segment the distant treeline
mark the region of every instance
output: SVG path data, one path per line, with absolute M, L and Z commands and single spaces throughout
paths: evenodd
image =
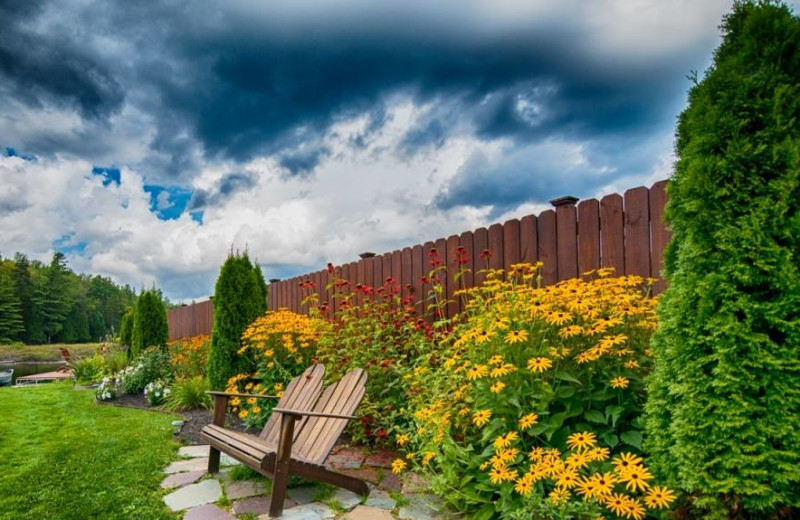
M 29 260 L 24 254 L 16 253 L 13 258 L 0 258 L 0 343 L 18 341 L 30 344 L 58 342 L 66 343 L 100 341 L 109 334 L 118 334 L 122 315 L 135 304 L 137 293 L 130 285 L 118 286 L 110 278 L 75 273 L 67 267 L 64 255 L 57 251 L 48 265 L 35 260 Z

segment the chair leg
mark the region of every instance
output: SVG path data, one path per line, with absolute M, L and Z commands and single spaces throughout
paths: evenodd
M 282 515 L 289 475 L 295 416 L 290 414 L 282 414 L 281 421 L 281 428 L 277 452 L 276 454 L 273 483 L 270 501 L 269 513 L 271 517 L 276 518 Z
M 220 460 L 220 452 L 217 448 L 210 447 L 208 467 L 208 474 L 214 474 L 219 472 Z

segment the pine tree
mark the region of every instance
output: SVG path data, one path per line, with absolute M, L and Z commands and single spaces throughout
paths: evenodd
M 228 378 L 238 373 L 248 371 L 252 368 L 249 361 L 243 356 L 238 355 L 237 351 L 241 348 L 241 336 L 249 324 L 253 322 L 264 310 L 266 303 L 256 275 L 256 271 L 246 254 L 230 254 L 221 269 L 215 286 L 214 303 L 214 320 L 212 334 L 212 342 L 208 362 L 208 374 L 209 384 L 212 389 L 224 389 Z
M 140 352 L 149 347 L 158 346 L 165 350 L 169 335 L 165 307 L 159 291 L 152 289 L 142 293 L 137 300 L 133 323 L 130 354 L 133 357 L 137 356 Z
M 646 411 L 647 445 L 655 469 L 690 497 L 703 518 L 772 518 L 780 508 L 800 508 L 800 241 L 800 21 L 783 5 L 767 2 L 739 2 L 723 22 L 723 40 L 704 79 L 691 88 L 688 108 L 680 115 L 676 135 L 677 164 L 668 188 L 669 200 L 665 215 L 673 236 L 665 255 L 665 277 L 669 285 L 659 305 L 659 329 L 653 340 L 655 367 L 649 382 L 649 396 Z
M 30 269 L 30 263 L 25 255 L 16 252 L 14 259 L 14 269 L 12 275 L 15 287 L 15 293 L 20 303 L 21 315 L 24 326 L 24 330 L 20 331 L 18 339 L 25 342 L 29 342 L 32 335 L 29 330 L 33 325 L 33 300 L 35 292 L 35 286 L 32 279 Z
M 135 309 L 131 308 L 123 315 L 120 327 L 120 343 L 124 346 L 130 348 L 132 344 L 132 335 L 135 313 Z
M 34 307 L 39 316 L 46 340 L 49 344 L 55 335 L 62 329 L 65 320 L 72 304 L 69 292 L 69 276 L 71 272 L 67 269 L 64 255 L 57 251 L 53 256 L 51 263 L 45 271 L 44 276 L 36 290 L 34 298 Z
M 0 343 L 7 343 L 17 339 L 20 332 L 24 330 L 22 318 L 20 302 L 16 294 L 12 278 L 0 270 Z

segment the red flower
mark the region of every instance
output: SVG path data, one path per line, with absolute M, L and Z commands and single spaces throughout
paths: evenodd
M 480 254 L 479 257 L 482 259 L 488 259 L 492 257 L 492 251 L 488 249 L 484 249 Z

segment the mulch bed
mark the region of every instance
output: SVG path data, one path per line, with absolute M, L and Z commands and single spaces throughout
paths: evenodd
M 205 444 L 200 438 L 200 432 L 203 427 L 212 423 L 212 410 L 196 409 L 183 411 L 175 413 L 183 416 L 184 424 L 176 437 L 182 444 L 190 445 Z M 171 413 L 159 407 L 150 406 L 143 394 L 130 395 L 122 394 L 114 401 L 96 401 L 102 405 L 108 405 L 139 409 L 164 413 Z M 258 435 L 258 430 L 247 429 L 237 417 L 229 415 L 226 421 L 226 428 Z

